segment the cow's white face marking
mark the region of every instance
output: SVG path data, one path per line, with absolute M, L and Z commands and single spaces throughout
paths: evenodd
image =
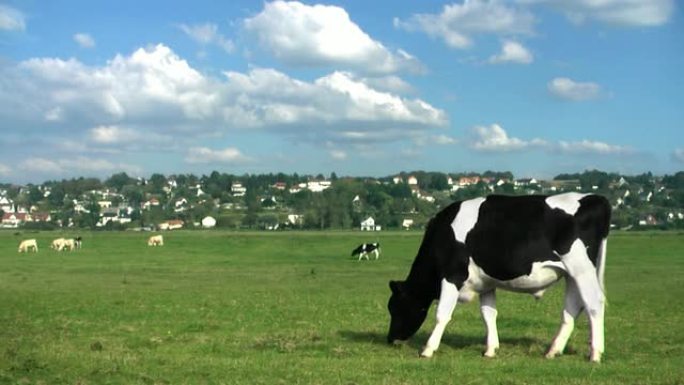
M 545 201 L 548 206 L 553 209 L 559 209 L 569 214 L 574 216 L 580 206 L 580 200 L 590 194 L 584 194 L 572 192 L 557 195 L 549 196 Z
M 485 201 L 485 198 L 476 198 L 462 202 L 459 210 L 451 226 L 454 232 L 456 240 L 464 244 L 467 235 L 477 222 L 479 214 L 480 205 Z

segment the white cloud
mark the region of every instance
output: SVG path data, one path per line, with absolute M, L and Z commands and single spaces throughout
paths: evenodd
M 141 138 L 141 135 L 137 132 L 131 129 L 122 128 L 117 126 L 99 126 L 91 129 L 89 133 L 92 142 L 102 144 L 112 144 L 123 143 L 137 140 Z
M 198 43 L 205 46 L 208 45 L 213 44 L 224 50 L 225 52 L 232 53 L 235 48 L 234 42 L 230 39 L 227 38 L 218 32 L 218 25 L 211 23 L 205 23 L 203 24 L 192 25 L 180 24 L 178 27 L 185 33 Z
M 231 147 L 219 150 L 215 150 L 205 147 L 193 147 L 188 150 L 185 160 L 189 163 L 194 164 L 227 163 L 245 163 L 251 160 L 246 156 L 237 148 Z
M 62 120 L 62 109 L 58 107 L 50 109 L 49 110 L 45 112 L 44 119 L 49 122 L 57 122 Z
M 480 34 L 511 35 L 529 35 L 533 33 L 533 27 L 535 19 L 531 12 L 523 8 L 508 5 L 498 1 L 472 0 L 464 0 L 462 4 L 457 3 L 445 5 L 440 14 L 415 14 L 405 22 L 395 18 L 394 23 L 395 27 L 402 28 L 409 31 L 422 31 L 432 37 L 443 39 L 448 46 L 460 49 L 467 48 L 472 45 L 472 36 Z
M 134 173 L 141 173 L 140 167 L 131 164 L 121 163 L 114 163 L 108 160 L 101 158 L 90 158 L 82 156 L 73 158 L 62 158 L 54 160 L 41 157 L 33 157 L 23 160 L 19 165 L 19 169 L 23 171 L 35 173 L 41 175 L 49 175 L 52 177 L 59 175 L 79 175 L 82 173 L 97 173 L 123 171 Z
M 684 163 L 684 148 L 677 148 L 679 149 L 675 149 L 672 155 L 674 160 Z
M 0 176 L 1 176 L 5 177 L 10 175 L 12 172 L 11 168 L 4 164 L 0 163 Z
M 408 83 L 399 77 L 394 75 L 387 75 L 389 76 L 374 77 L 370 77 L 359 79 L 370 87 L 382 91 L 386 91 L 395 93 L 400 94 L 405 94 L 414 92 L 413 87 Z
M 0 77 L 4 80 L 0 92 L 0 121 L 26 135 L 37 135 L 47 143 L 63 143 L 66 137 L 71 141 L 86 139 L 87 147 L 79 152 L 65 152 L 65 146 L 50 146 L 48 155 L 45 149 L 32 151 L 35 158 L 59 157 L 63 154 L 112 154 L 128 151 L 160 151 L 197 146 L 206 138 L 254 130 L 276 134 L 294 142 L 323 143 L 357 143 L 364 140 L 388 142 L 412 138 L 419 134 L 429 135 L 432 129 L 446 125 L 448 120 L 445 112 L 418 98 L 403 97 L 393 92 L 374 88 L 366 78 L 357 77 L 347 72 L 334 72 L 311 81 L 302 81 L 272 69 L 254 68 L 248 72 L 225 72 L 221 78 L 204 76 L 163 44 L 139 49 L 129 55 L 118 55 L 101 66 L 88 66 L 75 59 L 33 58 L 14 65 L 0 63 Z
M 518 0 L 522 3 L 545 4 L 564 13 L 572 22 L 580 24 L 589 19 L 614 25 L 640 27 L 660 26 L 668 22 L 671 18 L 675 11 L 675 0 L 670 0 Z
M 330 153 L 331 158 L 335 159 L 336 160 L 343 160 L 347 159 L 348 156 L 346 152 L 342 150 L 330 150 L 329 155 Z
M 83 48 L 91 48 L 95 47 L 96 44 L 94 39 L 89 34 L 83 33 L 76 33 L 73 37 L 74 41 L 75 41 Z
M 364 72 L 385 74 L 397 72 L 402 70 L 421 71 L 422 67 L 418 60 L 401 49 L 393 52 L 378 41 L 374 40 L 355 23 L 351 20 L 346 10 L 338 6 L 316 5 L 310 6 L 294 1 L 273 1 L 264 5 L 264 9 L 255 16 L 244 20 L 244 30 L 257 38 L 261 46 L 269 50 L 274 56 L 288 64 L 302 66 L 340 66 Z
M 498 152 L 515 151 L 527 149 L 531 147 L 542 147 L 547 145 L 546 141 L 539 139 L 535 139 L 528 141 L 513 137 L 509 137 L 505 130 L 498 124 L 493 124 L 489 126 L 477 126 L 472 129 L 473 137 L 470 144 L 471 148 L 480 151 L 487 151 Z
M 634 154 L 636 152 L 632 149 L 626 146 L 612 145 L 604 142 L 585 140 L 572 142 L 559 141 L 557 148 L 561 151 L 566 153 L 585 154 L 616 155 Z
M 547 85 L 549 92 L 555 96 L 562 99 L 574 101 L 580 101 L 596 99 L 601 96 L 601 88 L 598 84 L 591 82 L 577 82 L 571 79 L 563 77 L 559 77 L 551 80 Z
M 26 25 L 24 16 L 22 12 L 14 8 L 4 5 L 0 4 L 0 30 L 13 31 L 23 31 L 26 29 Z
M 509 136 L 507 132 L 498 124 L 493 124 L 489 126 L 477 126 L 472 129 L 472 136 L 470 144 L 471 148 L 478 151 L 495 152 L 505 152 L 535 149 L 542 149 L 554 154 L 558 153 L 579 155 L 583 154 L 600 155 L 632 155 L 638 152 L 630 147 L 610 144 L 604 142 L 588 140 L 572 141 L 559 141 L 555 142 L 537 138 L 530 140 L 525 140 Z
M 489 62 L 494 64 L 503 63 L 508 63 L 529 64 L 533 62 L 533 55 L 529 50 L 520 43 L 512 40 L 506 40 L 502 42 L 501 52 L 498 54 L 490 57 Z

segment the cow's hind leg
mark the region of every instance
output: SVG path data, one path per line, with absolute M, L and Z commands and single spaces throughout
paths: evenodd
M 571 277 L 567 277 L 564 304 L 564 308 L 561 317 L 561 325 L 546 355 L 546 358 L 553 358 L 563 353 L 564 350 L 574 328 L 574 321 L 581 312 L 583 308 L 582 299 L 576 284 Z
M 495 290 L 494 290 L 480 294 L 480 309 L 486 328 L 486 349 L 483 355 L 486 357 L 495 357 L 496 351 L 499 347 L 499 342 L 496 321 L 497 315 Z
M 587 254 L 585 244 L 578 238 L 572 245 L 570 251 L 566 254 L 560 257 L 567 269 L 569 274 L 576 283 L 578 290 L 588 316 L 591 330 L 591 347 L 590 360 L 593 362 L 600 362 L 604 349 L 604 321 L 605 299 L 603 291 L 600 284 L 596 269 L 590 260 Z
M 430 358 L 438 348 L 445 329 L 450 320 L 458 300 L 458 289 L 455 284 L 449 282 L 444 278 L 441 283 L 441 290 L 438 304 L 436 312 L 436 324 L 420 357 Z

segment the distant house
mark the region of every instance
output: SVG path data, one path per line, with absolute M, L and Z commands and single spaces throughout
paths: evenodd
M 375 222 L 374 218 L 370 217 L 367 218 L 367 219 L 361 222 L 360 226 L 360 230 L 363 231 L 379 231 L 381 230 L 381 226 L 375 224 Z
M 409 230 L 413 225 L 414 224 L 414 220 L 412 219 L 404 219 L 402 223 L 402 228 L 406 230 Z
M 393 180 L 392 178 L 394 184 L 398 184 L 403 183 L 403 179 L 399 176 L 395 176 L 394 178 L 393 176 Z
M 51 221 L 51 217 L 50 213 L 46 212 L 35 212 L 30 215 L 30 219 L 34 222 L 47 222 Z
M 2 196 L 0 196 L 0 210 L 7 213 L 8 212 L 14 212 L 15 210 L 14 202 L 10 199 L 6 197 Z
M 462 187 L 473 185 L 479 183 L 481 179 L 479 176 L 472 176 L 468 177 L 467 176 L 459 178 L 458 185 Z
M 418 181 L 416 177 L 412 175 L 408 177 L 407 182 L 410 186 L 413 186 L 418 185 Z
M 286 183 L 284 182 L 276 182 L 275 184 L 271 186 L 272 188 L 277 190 L 284 191 L 286 188 Z
M 180 220 L 168 220 L 168 221 L 160 223 L 158 227 L 162 230 L 172 230 L 181 229 L 184 225 L 184 221 Z
M 212 228 L 216 226 L 217 220 L 210 216 L 206 216 L 208 217 L 203 218 L 201 222 L 202 227 L 207 228 Z
M 323 180 L 325 181 L 311 181 L 306 184 L 306 188 L 311 191 L 314 192 L 321 192 L 331 187 L 331 183 L 332 182 L 328 181 Z
M 146 210 L 148 210 L 152 207 L 157 207 L 160 205 L 160 201 L 156 198 L 152 198 L 147 201 L 143 203 L 142 208 Z
M 298 214 L 288 214 L 287 219 L 287 223 L 290 225 L 294 226 L 298 226 L 302 224 L 303 222 L 303 216 Z
M 233 183 L 231 187 L 231 192 L 233 196 L 237 197 L 241 197 L 245 195 L 247 190 L 241 183 Z
M 4 213 L 2 217 L 1 225 L 5 228 L 16 228 L 26 222 L 30 220 L 30 215 L 27 213 Z

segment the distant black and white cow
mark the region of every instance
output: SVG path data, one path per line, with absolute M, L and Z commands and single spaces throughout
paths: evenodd
M 487 331 L 485 356 L 494 357 L 499 346 L 496 322 L 495 290 L 499 288 L 516 292 L 529 293 L 539 298 L 545 289 L 564 277 L 566 281 L 565 298 L 560 327 L 546 355 L 552 358 L 562 353 L 574 327 L 575 318 L 585 309 L 588 315 L 591 329 L 590 361 L 600 362 L 604 347 L 604 309 L 605 299 L 603 281 L 611 211 L 609 202 L 601 196 L 588 194 L 567 193 L 553 196 L 492 196 L 453 203 L 437 214 L 429 223 L 417 255 L 406 281 L 389 281 L 392 292 L 388 305 L 391 318 L 388 339 L 389 343 L 405 340 L 414 335 L 423 323 L 433 300 L 437 299 L 436 324 L 421 354 L 422 357 L 431 357 L 438 348 L 443 334 L 457 302 L 467 302 L 479 295 L 481 312 Z
M 359 261 L 364 257 L 369 261 L 368 253 L 374 253 L 376 261 L 379 257 L 380 251 L 380 244 L 376 242 L 377 243 L 364 243 L 360 245 L 352 251 L 351 256 L 359 255 L 358 259 Z

